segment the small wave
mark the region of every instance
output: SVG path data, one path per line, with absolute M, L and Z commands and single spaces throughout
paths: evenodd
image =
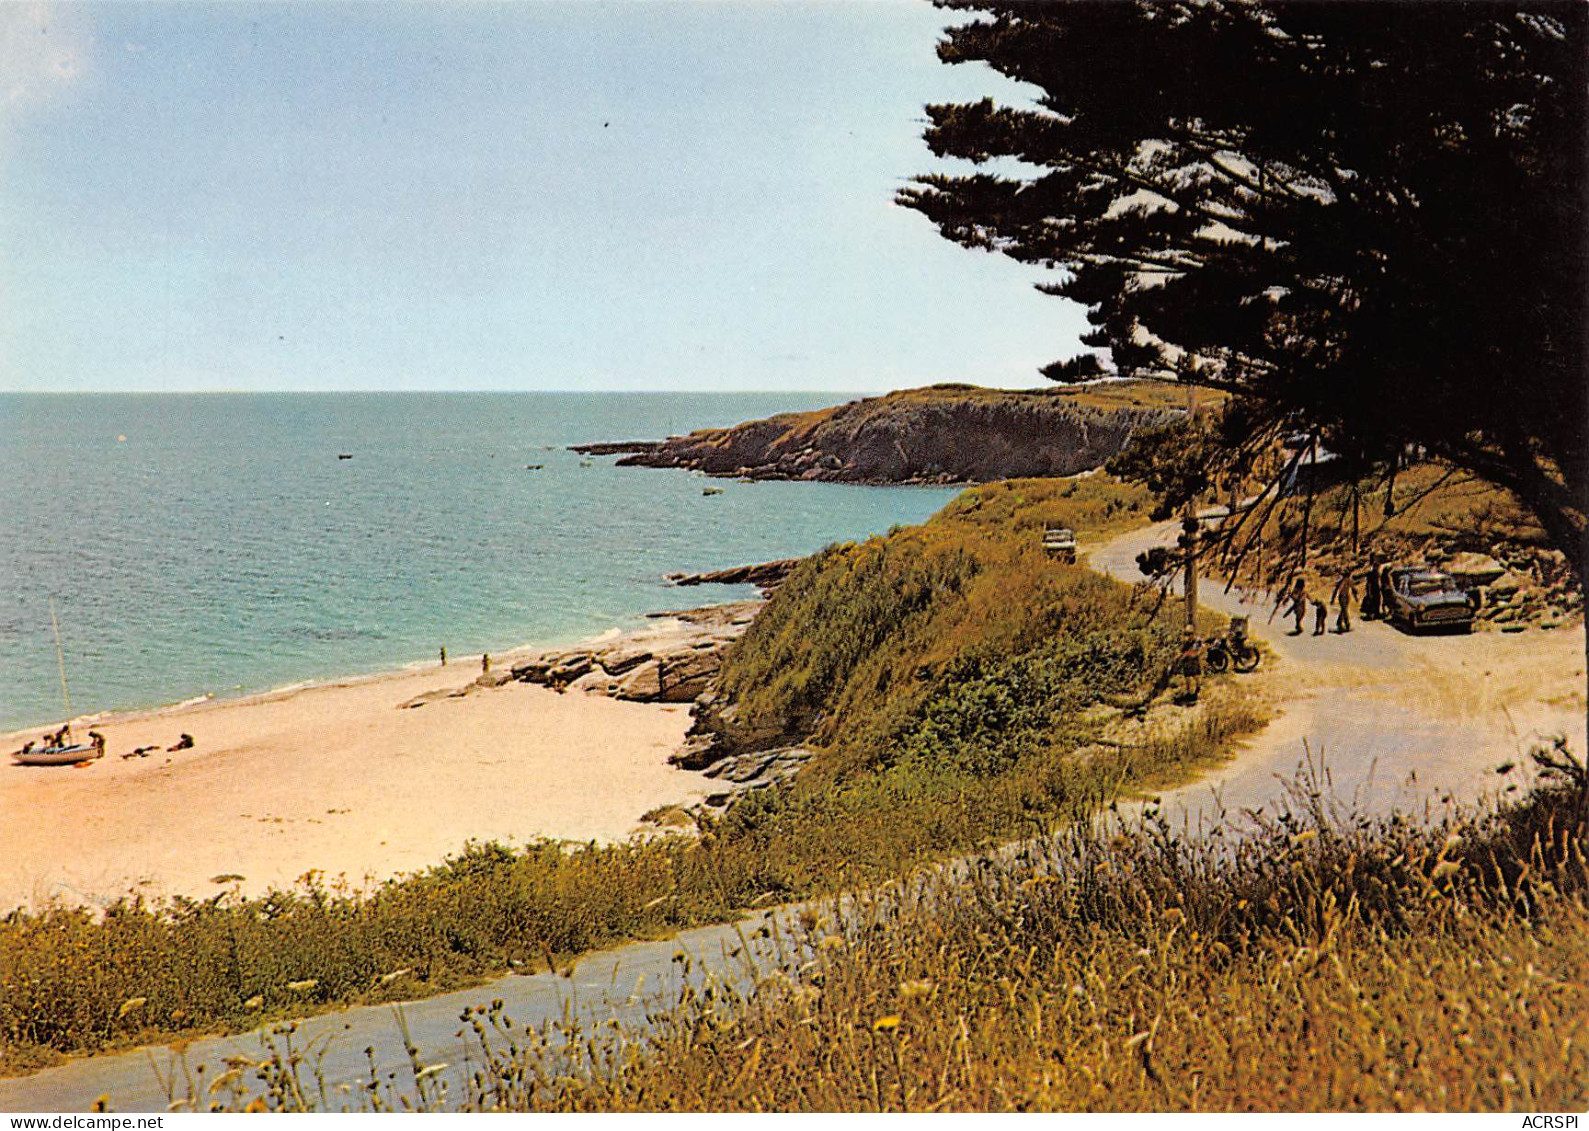
M 171 709 L 181 709 L 199 705 L 213 700 L 216 695 L 212 692 L 207 692 L 197 696 L 180 701 L 171 705 Z

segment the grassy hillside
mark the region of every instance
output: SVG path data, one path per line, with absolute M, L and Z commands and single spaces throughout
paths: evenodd
M 1168 664 L 1173 628 L 1125 586 L 1042 558 L 1037 534 L 1045 520 L 1062 521 L 1090 537 L 1141 520 L 1141 494 L 1103 479 L 997 484 L 966 493 L 926 526 L 826 551 L 794 572 L 726 662 L 725 680 L 736 711 L 809 733 L 819 755 L 793 785 L 750 795 L 694 835 L 616 846 L 541 845 L 518 853 L 491 844 L 370 892 L 329 889 L 312 878 L 296 890 L 244 902 L 231 896 L 159 907 L 125 903 L 100 918 L 75 909 L 13 914 L 0 921 L 0 1071 L 25 1071 L 59 1055 L 175 1034 L 249 1028 L 266 1018 L 440 992 L 510 969 L 527 969 L 596 947 L 728 917 L 737 910 L 898 875 L 910 867 L 1088 815 L 1120 788 L 1149 784 L 1215 755 L 1228 736 L 1254 724 L 1253 709 L 1217 689 L 1195 710 L 1145 706 Z

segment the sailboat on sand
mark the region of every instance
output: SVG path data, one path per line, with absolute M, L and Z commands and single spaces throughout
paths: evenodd
M 30 742 L 23 749 L 13 752 L 12 757 L 17 763 L 27 765 L 54 765 L 79 764 L 91 761 L 104 755 L 103 741 L 90 732 L 95 741 L 87 743 L 74 742 L 71 735 L 70 720 L 72 714 L 62 647 L 53 596 L 50 601 L 52 627 L 54 633 L 64 705 L 68 721 L 58 730 L 46 736 L 44 746 L 36 747 Z

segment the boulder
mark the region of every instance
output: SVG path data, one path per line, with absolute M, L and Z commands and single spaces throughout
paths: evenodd
M 1520 576 L 1515 572 L 1509 570 L 1502 573 L 1485 586 L 1490 594 L 1509 596 L 1516 593 L 1529 583 L 1527 579 Z
M 617 680 L 611 692 L 617 699 L 646 702 L 653 701 L 661 696 L 662 688 L 661 675 L 662 665 L 659 660 L 650 659 L 629 670 Z
M 515 665 L 510 669 L 512 677 L 516 680 L 536 684 L 544 684 L 548 682 L 548 673 L 564 659 L 564 653 L 557 652 L 543 654 L 523 663 Z
M 661 700 L 667 702 L 691 702 L 704 691 L 721 666 L 721 650 L 714 648 L 707 650 L 691 650 L 682 655 L 665 659 L 660 672 Z
M 653 652 L 647 648 L 626 644 L 621 644 L 595 652 L 594 659 L 610 675 L 619 676 L 644 663 L 653 659 Z
M 602 694 L 612 695 L 616 684 L 615 679 L 599 667 L 592 667 L 591 669 L 574 679 L 566 685 L 566 690 Z
M 1463 552 L 1455 555 L 1443 567 L 1465 588 L 1490 584 L 1506 573 L 1506 567 L 1491 556 L 1473 552 Z
M 547 672 L 547 683 L 554 687 L 565 687 L 589 672 L 594 666 L 594 661 L 588 653 L 573 653 L 563 658 Z

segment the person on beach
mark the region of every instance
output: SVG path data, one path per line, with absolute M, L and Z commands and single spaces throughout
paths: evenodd
M 1349 566 L 1338 582 L 1332 594 L 1332 599 L 1337 604 L 1338 613 L 1334 631 L 1340 634 L 1351 632 L 1350 613 L 1350 604 L 1355 598 L 1355 576 Z
M 95 751 L 97 757 L 103 757 L 106 751 L 106 740 L 104 735 L 97 731 L 92 730 L 88 732 L 88 736 Z
M 445 646 L 440 647 L 440 666 L 446 667 L 447 663 L 447 652 Z
M 1324 635 L 1326 631 L 1327 607 L 1323 601 L 1313 598 L 1311 602 L 1314 616 L 1314 636 Z
M 490 670 L 490 665 L 491 659 L 489 653 L 483 653 L 481 660 L 483 674 L 488 674 Z

